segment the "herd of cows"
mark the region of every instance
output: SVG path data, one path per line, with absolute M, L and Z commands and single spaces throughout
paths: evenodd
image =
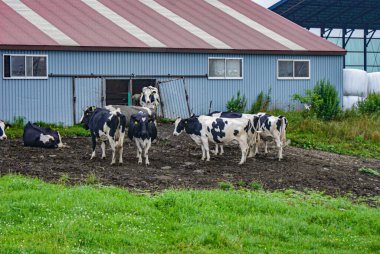
M 224 154 L 223 146 L 232 143 L 238 144 L 241 150 L 241 159 L 239 164 L 245 163 L 247 158 L 254 157 L 257 152 L 260 143 L 264 143 L 267 154 L 267 142 L 274 141 L 278 150 L 278 160 L 282 159 L 283 148 L 289 143 L 286 139 L 286 129 L 289 121 L 283 116 L 273 116 L 265 113 L 245 114 L 220 111 L 198 116 L 194 115 L 186 119 L 176 118 L 173 135 L 177 136 L 184 132 L 188 134 L 196 144 L 202 148 L 202 160 L 210 160 L 209 142 L 216 144 L 214 154 Z M 111 166 L 116 163 L 116 153 L 118 153 L 118 163 L 123 164 L 123 150 L 125 134 L 128 129 L 128 137 L 136 143 L 138 163 L 142 165 L 142 155 L 144 156 L 146 165 L 150 165 L 148 153 L 152 143 L 157 137 L 156 110 L 160 100 L 157 88 L 150 86 L 143 88 L 142 94 L 138 96 L 139 106 L 109 105 L 103 108 L 89 107 L 85 110 L 81 119 L 84 128 L 90 130 L 92 143 L 92 149 L 91 160 L 96 157 L 95 149 L 97 141 L 101 141 L 102 159 L 106 157 L 105 148 L 108 140 L 112 150 Z M 48 148 L 64 146 L 58 132 L 49 128 L 43 128 L 29 122 L 24 128 L 23 141 L 25 146 L 44 147 Z M 6 139 L 5 130 L 10 126 L 0 120 L 0 140 Z

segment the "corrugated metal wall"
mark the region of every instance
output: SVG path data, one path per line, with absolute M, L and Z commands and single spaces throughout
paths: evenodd
M 208 57 L 243 57 L 243 67 L 244 78 L 240 80 L 210 80 L 206 78 L 186 78 L 189 93 L 190 107 L 195 114 L 203 114 L 208 112 L 210 101 L 212 101 L 212 110 L 225 110 L 225 103 L 239 90 L 247 97 L 249 107 L 261 91 L 267 92 L 269 87 L 272 87 L 273 107 L 289 109 L 295 105 L 290 98 L 295 93 L 304 93 L 305 89 L 310 89 L 319 79 L 327 79 L 337 86 L 338 91 L 342 97 L 343 71 L 343 61 L 341 56 L 296 56 L 274 55 L 251 55 L 180 53 L 147 53 L 125 52 L 78 52 L 56 51 L 1 51 L 1 55 L 7 53 L 30 54 L 48 54 L 49 73 L 58 74 L 91 74 L 128 75 L 132 74 L 141 75 L 202 75 L 207 73 Z M 0 80 L 0 99 L 1 111 L 0 118 L 7 120 L 12 120 L 14 116 L 23 116 L 32 121 L 38 120 L 56 123 L 61 122 L 67 125 L 73 124 L 72 101 L 72 83 L 71 78 L 50 78 L 46 80 Z M 311 80 L 277 80 L 277 59 L 311 59 Z M 85 106 L 94 105 L 101 106 L 101 79 L 76 79 L 77 114 L 76 121 L 80 118 L 79 113 Z M 162 92 L 164 98 L 172 108 L 168 116 L 187 116 L 187 107 L 183 107 L 182 98 L 174 97 L 178 94 L 172 90 L 180 92 L 182 80 L 172 84 L 168 82 Z M 1 60 L 0 69 L 3 70 Z
M 177 79 L 177 80 L 166 82 L 160 84 L 160 95 L 163 106 L 163 115 L 167 118 L 173 118 L 180 117 L 184 118 L 189 117 L 186 100 L 185 94 L 184 79 Z

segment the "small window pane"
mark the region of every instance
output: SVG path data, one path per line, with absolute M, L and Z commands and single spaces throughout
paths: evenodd
M 226 62 L 226 77 L 242 77 L 242 63 L 241 59 L 227 59 Z
M 27 56 L 26 59 L 26 76 L 31 77 L 33 76 L 33 57 L 29 56 Z
M 225 60 L 223 59 L 209 59 L 209 77 L 225 77 Z
M 287 78 L 288 77 L 293 78 L 293 61 L 279 61 L 278 63 L 279 73 L 279 77 L 283 78 Z
M 24 77 L 25 75 L 25 57 L 23 56 L 12 56 L 11 59 L 12 73 L 12 77 Z
M 47 72 L 46 57 L 33 57 L 33 76 L 38 77 L 45 77 L 47 76 Z
M 307 61 L 295 61 L 294 65 L 295 71 L 295 77 L 309 78 L 309 62 Z
M 4 56 L 4 77 L 10 77 L 10 56 L 8 55 L 6 56 Z

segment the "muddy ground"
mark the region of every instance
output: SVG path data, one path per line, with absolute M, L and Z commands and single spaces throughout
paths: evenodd
M 287 189 L 291 188 L 302 191 L 307 189 L 311 189 L 324 192 L 331 195 L 343 195 L 350 193 L 355 196 L 368 197 L 380 195 L 380 177 L 358 172 L 358 168 L 365 167 L 380 170 L 380 160 L 338 155 L 319 151 L 308 150 L 292 147 L 286 147 L 284 151 L 284 159 L 280 163 L 276 158 L 277 151 L 272 148 L 267 156 L 261 154 L 247 160 L 246 164 L 239 166 L 241 152 L 236 144 L 225 148 L 225 155 L 219 156 L 211 155 L 211 162 L 200 161 L 201 151 L 189 137 L 184 134 L 178 137 L 172 137 L 173 126 L 169 124 L 160 124 L 159 129 L 159 138 L 149 151 L 151 166 L 137 165 L 136 149 L 132 141 L 126 140 L 124 154 L 124 164 L 120 166 L 110 166 L 111 152 L 107 145 L 107 160 L 100 160 L 101 151 L 98 145 L 96 159 L 90 161 L 90 138 L 68 138 L 63 140 L 70 148 L 50 150 L 46 149 L 23 147 L 21 139 L 8 140 L 0 143 L 0 174 L 16 173 L 41 178 L 49 182 L 58 182 L 62 175 L 68 175 L 68 182 L 72 184 L 85 183 L 91 174 L 95 174 L 97 179 L 101 184 L 121 186 L 136 191 L 158 191 L 169 188 L 190 188 L 205 189 L 218 188 L 220 182 L 230 182 L 236 186 L 244 185 L 248 188 L 250 182 L 258 182 L 267 190 Z

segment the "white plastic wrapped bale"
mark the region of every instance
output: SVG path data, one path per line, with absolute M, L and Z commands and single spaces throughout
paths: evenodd
M 380 72 L 375 72 L 373 73 L 368 73 L 368 93 L 380 93 Z
M 367 97 L 368 87 L 368 77 L 367 72 L 362 70 L 348 69 L 344 69 L 343 72 L 343 84 L 344 96 L 354 96 Z
M 354 108 L 352 107 L 357 107 L 358 102 L 361 101 L 365 100 L 365 98 L 364 97 L 356 96 L 343 96 L 343 109 L 346 110 Z

